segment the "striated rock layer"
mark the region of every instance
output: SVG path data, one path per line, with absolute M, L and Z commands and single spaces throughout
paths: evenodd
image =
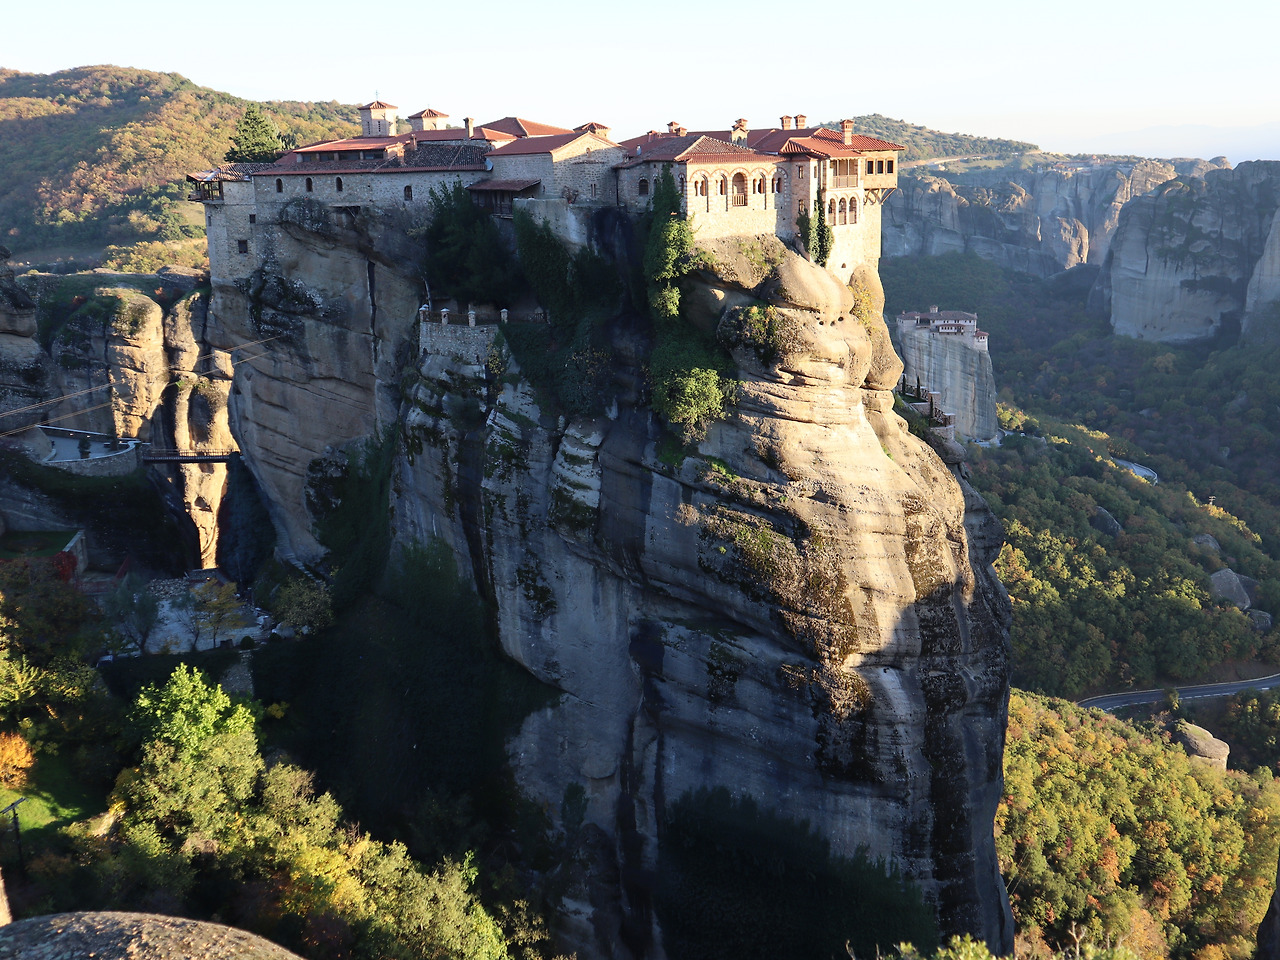
M 900 176 L 900 190 L 884 205 L 883 256 L 938 255 L 949 252 L 969 252 L 994 261 L 1009 269 L 1045 277 L 1084 263 L 1100 265 L 1105 258 L 1124 203 L 1179 175 L 1199 175 L 1226 162 L 1221 158 L 1212 161 L 1188 160 L 1171 162 L 1152 160 L 1070 168 L 1045 165 L 1033 170 L 1004 169 L 966 173 L 959 179 L 919 172 Z
M 1234 170 L 1211 170 L 1202 176 L 1182 176 L 1125 205 L 1108 255 L 1092 297 L 1109 315 L 1116 334 L 1164 342 L 1186 342 L 1210 338 L 1223 329 L 1239 330 L 1246 339 L 1268 339 L 1280 334 L 1280 236 L 1276 236 L 1277 191 L 1280 186 L 1280 161 L 1258 161 L 1239 164 Z
M 850 289 L 791 254 L 767 280 L 709 276 L 704 304 L 773 292 L 799 343 L 781 362 L 766 365 L 748 348 L 736 352 L 742 385 L 734 414 L 676 466 L 657 457 L 658 424 L 635 395 L 642 378 L 636 336 L 615 329 L 616 395 L 608 418 L 565 418 L 545 411 L 509 355 L 486 349 L 484 328 L 416 326 L 417 259 L 392 222 L 299 208 L 271 227 L 274 252 L 253 276 L 216 285 L 210 324 L 214 341 L 278 335 L 265 358 L 234 367 L 230 426 L 264 491 L 285 551 L 318 557 L 306 477 L 324 473 L 339 450 L 393 427 L 402 439 L 392 478 L 392 527 L 399 543 L 444 539 L 494 606 L 500 641 L 509 656 L 564 695 L 529 718 L 508 748 L 518 784 L 553 815 L 571 783 L 585 787 L 591 835 L 605 851 L 571 901 L 570 945 L 585 957 L 662 957 L 649 899 L 663 807 L 689 789 L 722 785 L 815 826 L 845 855 L 861 849 L 893 861 L 922 886 L 946 933 L 972 932 L 1002 950 L 1012 945 L 1012 926 L 994 854 L 992 820 L 1000 792 L 1008 671 L 1008 600 L 989 565 L 1000 545 L 999 528 L 982 503 L 892 412 L 892 389 L 902 370 L 882 321 L 856 321 Z M 878 277 L 865 269 L 858 278 L 881 308 Z
M 941 394 L 943 408 L 956 416 L 955 432 L 969 439 L 987 440 L 996 436 L 999 428 L 996 405 L 997 393 L 991 359 L 988 351 L 975 348 L 971 337 L 964 335 L 950 335 L 931 332 L 928 327 L 916 327 L 912 324 L 898 326 L 898 338 L 908 384 L 918 379 L 921 384 Z

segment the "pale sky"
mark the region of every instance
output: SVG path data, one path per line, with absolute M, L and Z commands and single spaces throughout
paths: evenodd
M 1280 86 L 1275 81 L 1280 4 L 1270 0 L 1136 2 L 1132 0 L 1080 0 L 1052 5 L 1032 0 L 830 0 L 826 2 L 662 0 L 634 3 L 489 0 L 485 2 L 356 2 L 176 3 L 159 0 L 63 1 L 56 4 L 9 4 L 0 20 L 0 67 L 44 73 L 98 62 L 180 73 L 204 86 L 249 98 L 363 102 L 379 97 L 410 113 L 427 106 L 483 122 L 512 114 L 567 127 L 594 120 L 610 125 L 620 139 L 675 120 L 691 128 L 726 128 L 739 116 L 756 126 L 774 125 L 782 114 L 804 113 L 814 122 L 874 112 L 943 130 L 1027 140 L 1063 152 L 1144 150 L 1158 139 L 1166 156 L 1228 154 L 1233 161 L 1280 155 Z

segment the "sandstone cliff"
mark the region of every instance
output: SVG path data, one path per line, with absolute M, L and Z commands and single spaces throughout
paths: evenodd
M 913 385 L 917 378 L 922 385 L 941 394 L 943 409 L 956 417 L 955 430 L 958 435 L 971 439 L 986 440 L 996 436 L 999 430 L 996 409 L 997 392 L 990 355 L 986 350 L 975 349 L 968 335 L 949 335 L 932 333 L 927 327 L 898 327 L 898 343 L 904 364 L 907 382 Z
M 1200 176 L 1182 176 L 1125 205 L 1093 296 L 1094 303 L 1109 314 L 1116 334 L 1165 342 L 1186 342 L 1212 337 L 1225 327 L 1232 332 L 1237 326 L 1245 337 L 1258 338 L 1274 335 L 1280 299 L 1280 235 L 1273 238 L 1280 185 L 1280 162 L 1260 161 L 1239 164 L 1234 170 L 1211 170 Z
M 229 359 L 210 354 L 204 341 L 207 298 L 193 293 L 196 277 L 177 273 L 150 277 L 112 275 L 104 272 L 67 278 L 45 275 L 27 278 L 0 277 L 0 433 L 51 420 L 58 426 L 154 441 L 157 446 L 197 451 L 234 448 L 226 414 L 230 372 Z M 181 464 L 170 467 L 185 508 L 199 530 L 202 566 L 215 564 L 217 513 L 227 478 L 224 464 Z M 36 318 L 43 302 L 50 327 L 41 341 Z M 70 296 L 64 283 L 84 292 Z M 32 404 L 64 397 L 55 403 Z M 3 418 L 6 410 L 21 411 Z
M 962 174 L 958 178 L 920 173 L 900 175 L 900 190 L 884 205 L 883 256 L 938 255 L 949 252 L 970 252 L 999 263 L 1006 268 L 1045 277 L 1082 263 L 1102 264 L 1124 203 L 1179 175 L 1199 175 L 1226 162 L 1220 158 L 1213 161 L 1142 161 L 1075 168 L 1046 166 L 1031 170 L 1003 169 Z
M 394 427 L 401 439 L 392 479 L 391 527 L 401 544 L 443 538 L 494 605 L 501 645 L 524 668 L 563 693 L 557 703 L 529 717 L 508 749 L 519 786 L 544 809 L 556 811 L 569 783 L 585 787 L 589 821 L 608 854 L 582 890 L 570 936 L 582 957 L 663 956 L 648 903 L 663 805 L 696 787 L 723 785 L 812 823 L 846 855 L 861 847 L 894 861 L 922 885 L 946 932 L 973 932 L 998 948 L 1011 947 L 1012 927 L 994 855 L 990 824 L 1000 792 L 1008 661 L 1008 601 L 990 566 L 1001 537 L 986 508 L 892 412 L 891 389 L 902 371 L 882 323 L 854 320 L 848 288 L 793 256 L 771 278 L 745 281 L 757 296 L 769 289 L 800 335 L 799 345 L 778 363 L 765 364 L 749 349 L 735 354 L 743 384 L 735 413 L 676 467 L 658 458 L 658 425 L 639 399 L 639 335 L 623 324 L 612 334 L 619 363 L 612 416 L 569 418 L 545 410 L 514 362 L 499 380 L 486 344 L 496 328 L 416 327 L 420 261 L 396 223 L 297 205 L 271 230 L 271 255 L 254 276 L 215 288 L 209 330 L 215 344 L 277 335 L 265 358 L 235 366 L 230 395 L 231 429 L 265 492 L 284 550 L 319 558 L 306 477 L 323 474 L 342 448 Z M 702 301 L 740 302 L 746 294 L 742 277 L 717 276 Z M 874 272 L 860 276 L 883 306 Z

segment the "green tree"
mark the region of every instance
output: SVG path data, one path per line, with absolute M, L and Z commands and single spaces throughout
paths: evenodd
M 328 589 L 323 585 L 302 577 L 293 577 L 281 585 L 273 600 L 272 609 L 276 617 L 283 622 L 300 627 L 307 627 L 314 631 L 321 630 L 331 625 L 333 621 L 332 605 Z
M 228 162 L 273 162 L 283 151 L 283 144 L 278 130 L 273 122 L 265 115 L 257 104 L 249 103 L 237 124 L 235 132 L 231 137 L 232 147 L 227 152 L 224 159 Z
M 163 687 L 148 685 L 139 692 L 130 717 L 145 743 L 158 741 L 171 745 L 181 756 L 198 754 L 205 742 L 215 735 L 245 732 L 252 732 L 254 724 L 252 713 L 243 704 L 234 704 L 219 684 L 210 684 L 201 671 L 186 664 L 179 664 Z
M 130 573 L 107 597 L 104 607 L 105 615 L 115 624 L 118 635 L 137 651 L 142 651 L 158 619 L 158 600 L 147 588 L 146 582 L 137 573 Z

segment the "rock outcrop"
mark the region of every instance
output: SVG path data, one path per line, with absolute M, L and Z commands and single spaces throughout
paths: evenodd
M 990 355 L 986 350 L 974 348 L 972 337 L 933 333 L 927 326 L 899 325 L 897 330 L 898 342 L 908 384 L 913 384 L 918 380 L 926 388 L 940 393 L 944 410 L 956 417 L 955 433 L 968 439 L 987 440 L 996 436 L 999 429 L 996 406 L 997 392 Z
M 1234 170 L 1210 170 L 1202 176 L 1181 176 L 1125 205 L 1092 299 L 1109 316 L 1116 334 L 1164 342 L 1187 342 L 1209 338 L 1226 329 L 1253 340 L 1269 340 L 1280 335 L 1280 236 L 1274 236 L 1280 183 L 1280 161 L 1258 161 L 1239 164 Z
M 1183 746 L 1189 757 L 1196 761 L 1226 771 L 1230 749 L 1229 744 L 1215 737 L 1208 731 L 1185 720 L 1180 720 L 1174 726 L 1173 733 L 1175 741 Z
M 936 255 L 953 251 L 974 253 L 1010 269 L 1038 276 L 1049 276 L 1083 263 L 1102 264 L 1124 203 L 1179 175 L 1197 175 L 1226 164 L 1220 157 L 1212 161 L 1143 161 L 1097 165 L 1044 165 L 1032 170 L 1005 169 L 967 173 L 954 177 L 917 173 L 899 175 L 899 191 L 886 202 L 883 224 L 883 256 Z
M 299 960 L 296 954 L 253 934 L 220 924 L 152 914 L 119 912 L 83 912 L 52 915 L 19 921 L 0 928 L 0 960 L 63 960 L 67 958 L 97 958 L 101 960 L 187 960 L 198 957 L 204 960 Z
M 882 321 L 858 321 L 849 289 L 792 254 L 750 276 L 704 276 L 702 292 L 687 290 L 709 324 L 717 309 L 769 296 L 797 337 L 781 361 L 766 364 L 747 346 L 735 351 L 742 383 L 735 412 L 676 467 L 657 456 L 658 424 L 640 400 L 640 335 L 622 323 L 612 330 L 616 393 L 606 416 L 568 419 L 544 408 L 514 361 L 500 379 L 476 339 L 483 329 L 433 324 L 419 335 L 417 256 L 394 223 L 299 207 L 274 229 L 274 253 L 250 281 L 216 286 L 209 324 L 214 343 L 277 336 L 263 358 L 233 368 L 230 426 L 267 499 L 284 550 L 319 558 L 306 476 L 323 474 L 363 440 L 396 428 L 402 439 L 392 474 L 391 526 L 399 543 L 444 540 L 495 607 L 500 642 L 509 656 L 564 695 L 527 719 L 508 749 L 518 784 L 543 810 L 556 811 L 570 783 L 586 789 L 588 824 L 605 849 L 572 946 L 584 957 L 662 957 L 650 901 L 664 806 L 690 789 L 721 784 L 814 825 L 840 853 L 889 858 L 922 887 L 946 933 L 972 932 L 1001 950 L 1011 947 L 1012 927 L 990 832 L 1000 789 L 1008 668 L 1008 600 L 990 567 L 1001 540 L 985 504 L 892 414 L 892 389 L 902 370 Z M 858 276 L 879 309 L 884 302 L 874 270 Z

